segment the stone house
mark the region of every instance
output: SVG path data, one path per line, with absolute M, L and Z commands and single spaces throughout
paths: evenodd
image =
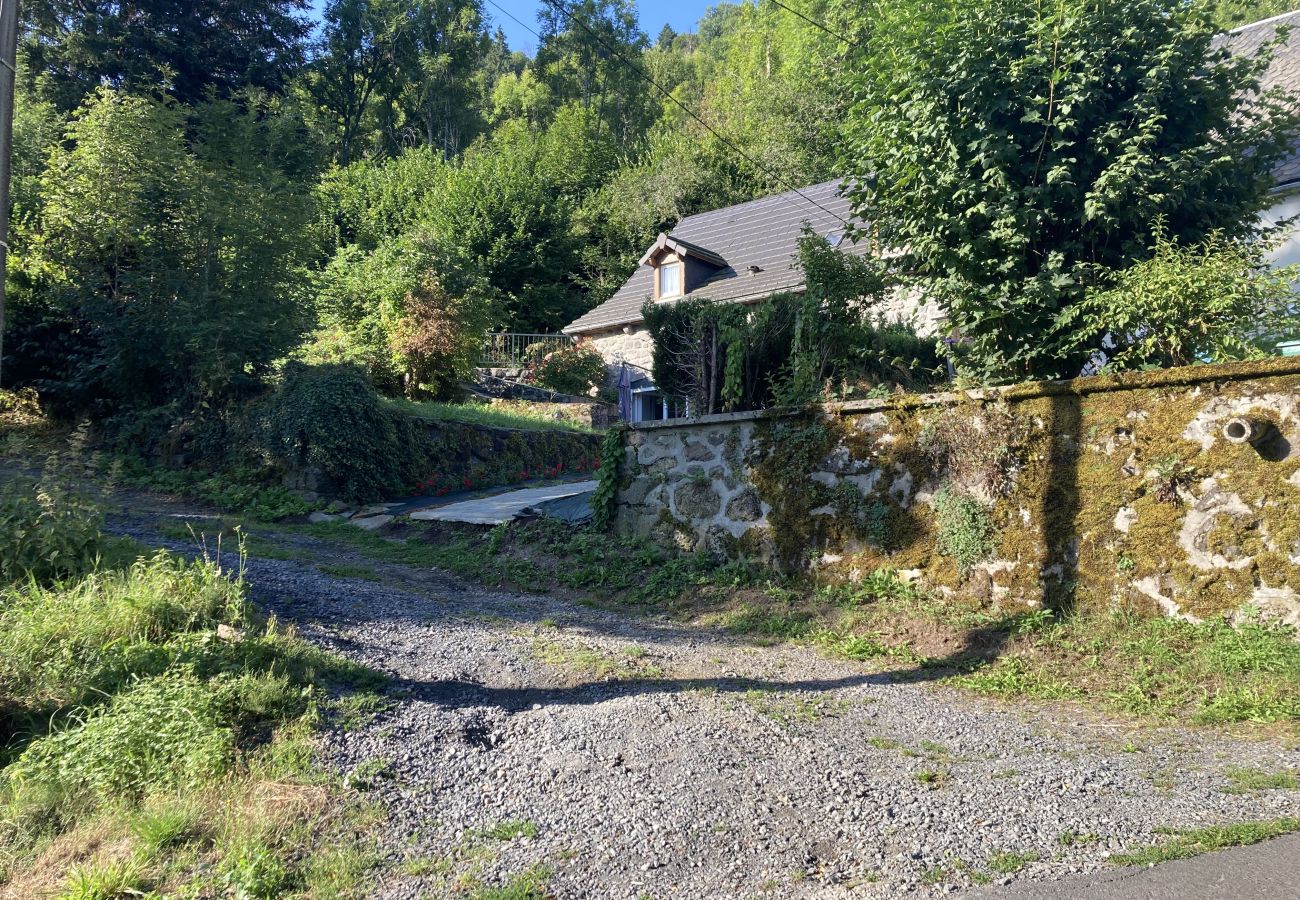
M 797 263 L 798 242 L 806 225 L 844 252 L 865 256 L 872 251 L 868 242 L 855 242 L 845 237 L 846 223 L 853 222 L 848 203 L 840 194 L 841 181 L 835 180 L 683 218 L 669 233 L 661 233 L 648 248 L 636 271 L 611 298 L 568 325 L 562 331 L 596 347 L 615 372 L 630 371 L 633 396 L 631 421 L 651 421 L 671 418 L 684 413 L 657 391 L 650 377 L 654 347 L 640 314 L 646 300 L 671 303 L 689 297 L 721 302 L 756 303 L 776 293 L 801 291 L 805 284 Z M 1283 26 L 1293 27 L 1285 45 L 1278 49 L 1262 86 L 1300 92 L 1300 10 L 1241 27 L 1219 37 L 1218 44 L 1244 56 L 1255 53 Z M 1276 202 L 1261 217 L 1271 224 L 1300 214 L 1300 141 L 1294 154 L 1276 167 Z M 942 314 L 935 304 L 913 294 L 899 293 L 881 310 L 887 319 L 909 321 L 921 336 L 935 334 L 941 326 Z M 1300 231 L 1296 232 L 1273 253 L 1278 265 L 1300 263 Z
M 564 331 L 594 345 L 614 369 L 626 364 L 632 371 L 633 421 L 658 420 L 674 416 L 670 401 L 656 392 L 649 376 L 654 346 L 642 320 L 641 309 L 645 301 L 676 302 L 684 298 L 702 298 L 718 302 L 755 303 L 777 293 L 802 291 L 805 282 L 797 264 L 798 243 L 805 225 L 845 252 L 862 255 L 870 252 L 867 242 L 855 243 L 845 238 L 846 222 L 852 221 L 848 203 L 840 194 L 840 181 L 835 180 L 683 218 L 669 234 L 660 234 L 648 249 L 631 277 L 610 299 L 567 326 Z M 885 315 L 916 315 L 918 331 L 932 331 L 938 318 L 938 310 L 901 298 Z
M 1300 9 L 1237 28 L 1221 36 L 1218 43 L 1238 55 L 1251 56 L 1274 37 L 1280 27 L 1291 29 L 1284 46 L 1279 47 L 1261 85 L 1265 90 L 1278 89 L 1300 93 Z M 1273 191 L 1276 201 L 1261 218 L 1271 224 L 1300 216 L 1300 139 L 1297 139 L 1296 150 L 1273 170 L 1275 184 Z M 1272 255 L 1278 266 L 1300 263 L 1300 230 L 1294 230 Z

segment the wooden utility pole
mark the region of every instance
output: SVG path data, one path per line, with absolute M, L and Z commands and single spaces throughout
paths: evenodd
M 19 0 L 0 0 L 0 386 L 3 386 L 3 358 L 6 304 L 6 284 L 9 231 L 10 185 L 13 142 L 13 129 L 17 47 L 19 26 L 18 11 Z

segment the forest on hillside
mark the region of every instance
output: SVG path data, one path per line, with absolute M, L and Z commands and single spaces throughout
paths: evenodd
M 5 383 L 40 384 L 48 404 L 73 408 L 164 405 L 237 391 L 291 351 L 309 359 L 362 361 L 379 383 L 397 389 L 404 378 L 437 383 L 440 373 L 406 371 L 424 346 L 472 353 L 484 329 L 553 332 L 604 299 L 628 276 L 649 237 L 687 214 L 831 177 L 835 126 L 844 111 L 844 41 L 773 3 L 723 3 L 709 10 L 694 34 L 642 33 L 632 0 L 586 0 L 542 5 L 533 58 L 510 50 L 482 0 L 331 0 L 317 28 L 306 21 L 306 0 L 204 0 L 201 18 L 174 0 L 123 5 L 47 0 L 26 5 L 17 116 Z M 852 42 L 865 26 L 859 5 L 839 0 L 800 2 L 812 19 Z
M 553 332 L 609 296 L 632 271 L 649 238 L 687 215 L 839 175 L 856 73 L 870 54 L 874 5 L 844 0 L 748 0 L 711 6 L 693 33 L 642 32 L 633 0 L 544 0 L 532 58 L 508 48 L 491 0 L 331 0 L 313 23 L 307 0 L 151 0 L 129 4 L 92 0 L 41 0 L 23 4 L 3 384 L 37 386 L 48 409 L 103 419 L 153 410 L 160 426 L 186 411 L 256 393 L 285 360 L 359 363 L 386 393 L 441 393 L 454 383 L 487 331 Z M 1223 0 L 1211 9 L 1219 28 L 1275 12 L 1274 5 Z

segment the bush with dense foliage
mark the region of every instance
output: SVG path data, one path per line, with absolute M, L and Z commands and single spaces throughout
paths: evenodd
M 383 403 L 361 369 L 347 365 L 308 366 L 294 362 L 287 366 L 276 392 L 258 404 L 253 414 L 259 423 L 260 441 L 270 457 L 283 467 L 293 470 L 316 469 L 329 479 L 334 492 L 345 498 L 364 501 L 398 495 L 415 482 L 427 462 L 427 450 L 421 445 L 418 427 L 412 418 Z
M 1296 299 L 1292 285 L 1300 274 L 1295 267 L 1273 269 L 1265 258 L 1269 245 L 1263 242 L 1229 241 L 1217 232 L 1195 245 L 1179 245 L 1158 226 L 1151 257 L 1106 278 L 1062 317 L 1062 326 L 1088 349 L 1087 336 L 1103 330 L 1109 337 L 1103 343 L 1107 370 L 1188 365 L 1199 362 L 1219 362 L 1268 355 L 1279 341 L 1294 338 L 1300 330 L 1295 313 Z
M 879 321 L 874 309 L 888 297 L 894 285 L 880 261 L 838 251 L 823 238 L 809 233 L 800 242 L 798 264 L 803 271 L 807 289 L 798 293 L 778 294 L 752 305 L 716 303 L 693 298 L 671 304 L 647 302 L 641 311 L 654 345 L 653 377 L 657 386 L 668 395 L 683 398 L 699 413 L 806 404 L 829 394 L 847 394 L 861 386 L 896 385 L 912 388 L 933 384 L 943 377 L 934 341 L 920 338 L 903 323 Z
M 1074 376 L 1105 337 L 1107 324 L 1085 317 L 1064 318 L 1104 276 L 1151 256 L 1150 223 L 1163 215 L 1170 239 L 1189 246 L 1217 231 L 1232 239 L 1257 229 L 1257 213 L 1272 204 L 1273 166 L 1292 151 L 1298 111 L 1297 97 L 1259 90 L 1274 47 L 1267 45 L 1255 57 L 1237 57 L 1213 46 L 1216 30 L 1201 5 L 1175 0 L 1129 0 L 1100 4 L 1085 0 L 1046 4 L 1033 0 L 981 0 L 960 4 L 937 0 L 872 3 L 873 37 L 858 49 L 857 102 L 845 123 L 845 169 L 862 176 L 849 190 L 855 213 L 885 246 L 907 250 L 896 262 L 935 298 L 962 339 L 963 366 L 980 379 Z
M 576 344 L 546 353 L 529 365 L 527 376 L 529 381 L 561 394 L 584 396 L 605 384 L 608 379 L 608 367 L 600 352 L 590 344 Z
M 39 208 L 16 230 L 18 279 L 13 301 L 11 340 L 5 343 L 17 378 L 38 385 L 46 401 L 76 412 L 134 410 L 177 404 L 182 411 L 246 392 L 296 343 L 302 328 L 300 287 L 310 203 L 296 180 L 311 171 L 311 158 L 293 142 L 294 119 L 273 101 L 251 98 L 242 103 L 212 102 L 197 110 L 102 89 L 74 114 L 63 141 L 54 145 L 40 183 Z
M 406 234 L 385 242 L 369 254 L 352 245 L 338 252 L 318 278 L 317 310 L 321 329 L 303 354 L 309 362 L 349 362 L 364 368 L 375 385 L 391 395 L 443 398 L 452 395 L 460 382 L 471 377 L 492 313 L 481 281 L 465 276 L 447 262 L 428 233 Z

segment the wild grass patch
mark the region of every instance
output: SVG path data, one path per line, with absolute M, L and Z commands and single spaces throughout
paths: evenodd
M 534 822 L 523 820 L 507 820 L 477 832 L 478 837 L 495 841 L 509 841 L 518 838 L 534 838 L 540 833 L 540 829 Z
M 546 637 L 538 637 L 533 640 L 532 651 L 535 657 L 546 664 L 592 680 L 602 681 L 663 678 L 663 668 L 653 662 L 644 648 L 636 647 L 636 653 L 610 651 L 592 645 L 570 643 Z
M 987 866 L 992 872 L 1005 875 L 1017 873 L 1031 863 L 1036 861 L 1041 857 L 1036 853 L 1030 852 L 1001 851 L 990 855 L 987 860 Z
M 413 401 L 397 398 L 384 398 L 384 403 L 417 418 L 461 422 L 492 427 L 525 430 L 545 430 L 595 432 L 589 425 L 584 425 L 572 418 L 556 419 L 555 406 L 550 404 L 542 406 L 524 403 L 490 405 L 479 403 L 453 403 L 430 401 Z
M 1147 718 L 1181 718 L 1204 724 L 1296 722 L 1300 719 L 1300 647 L 1291 628 L 1252 624 L 1236 628 L 1221 622 L 1201 624 L 1115 612 L 1074 617 L 1010 641 L 1009 652 L 992 664 L 955 679 L 957 684 L 983 694 L 1011 698 L 1094 700 L 1119 711 Z
M 375 860 L 365 841 L 352 836 L 362 807 L 312 763 L 312 733 L 332 692 L 379 685 L 375 674 L 322 652 L 272 621 L 261 618 L 247 602 L 239 572 L 159 553 L 115 568 L 98 567 L 66 580 L 29 579 L 0 589 L 0 725 L 8 739 L 0 763 L 0 875 L 19 896 L 113 897 L 163 895 L 274 897 L 290 892 L 334 897 L 352 891 Z
M 801 724 L 811 724 L 827 718 L 837 718 L 845 714 L 851 707 L 850 701 L 822 695 L 807 696 L 796 693 L 759 689 L 752 689 L 741 695 L 742 701 L 757 713 L 784 727 L 791 728 Z
M 323 573 L 338 578 L 378 581 L 380 576 L 375 570 L 367 566 L 341 563 L 339 564 L 319 564 L 318 569 Z
M 1229 848 L 1257 843 L 1300 830 L 1300 818 L 1286 817 L 1269 820 L 1233 824 L 1172 832 L 1166 840 L 1147 848 L 1113 856 L 1110 861 L 1119 865 L 1151 865 Z
M 1229 784 L 1225 791 L 1229 793 L 1248 793 L 1272 790 L 1300 790 L 1300 772 L 1293 770 L 1266 771 L 1254 768 L 1229 768 L 1224 772 Z

